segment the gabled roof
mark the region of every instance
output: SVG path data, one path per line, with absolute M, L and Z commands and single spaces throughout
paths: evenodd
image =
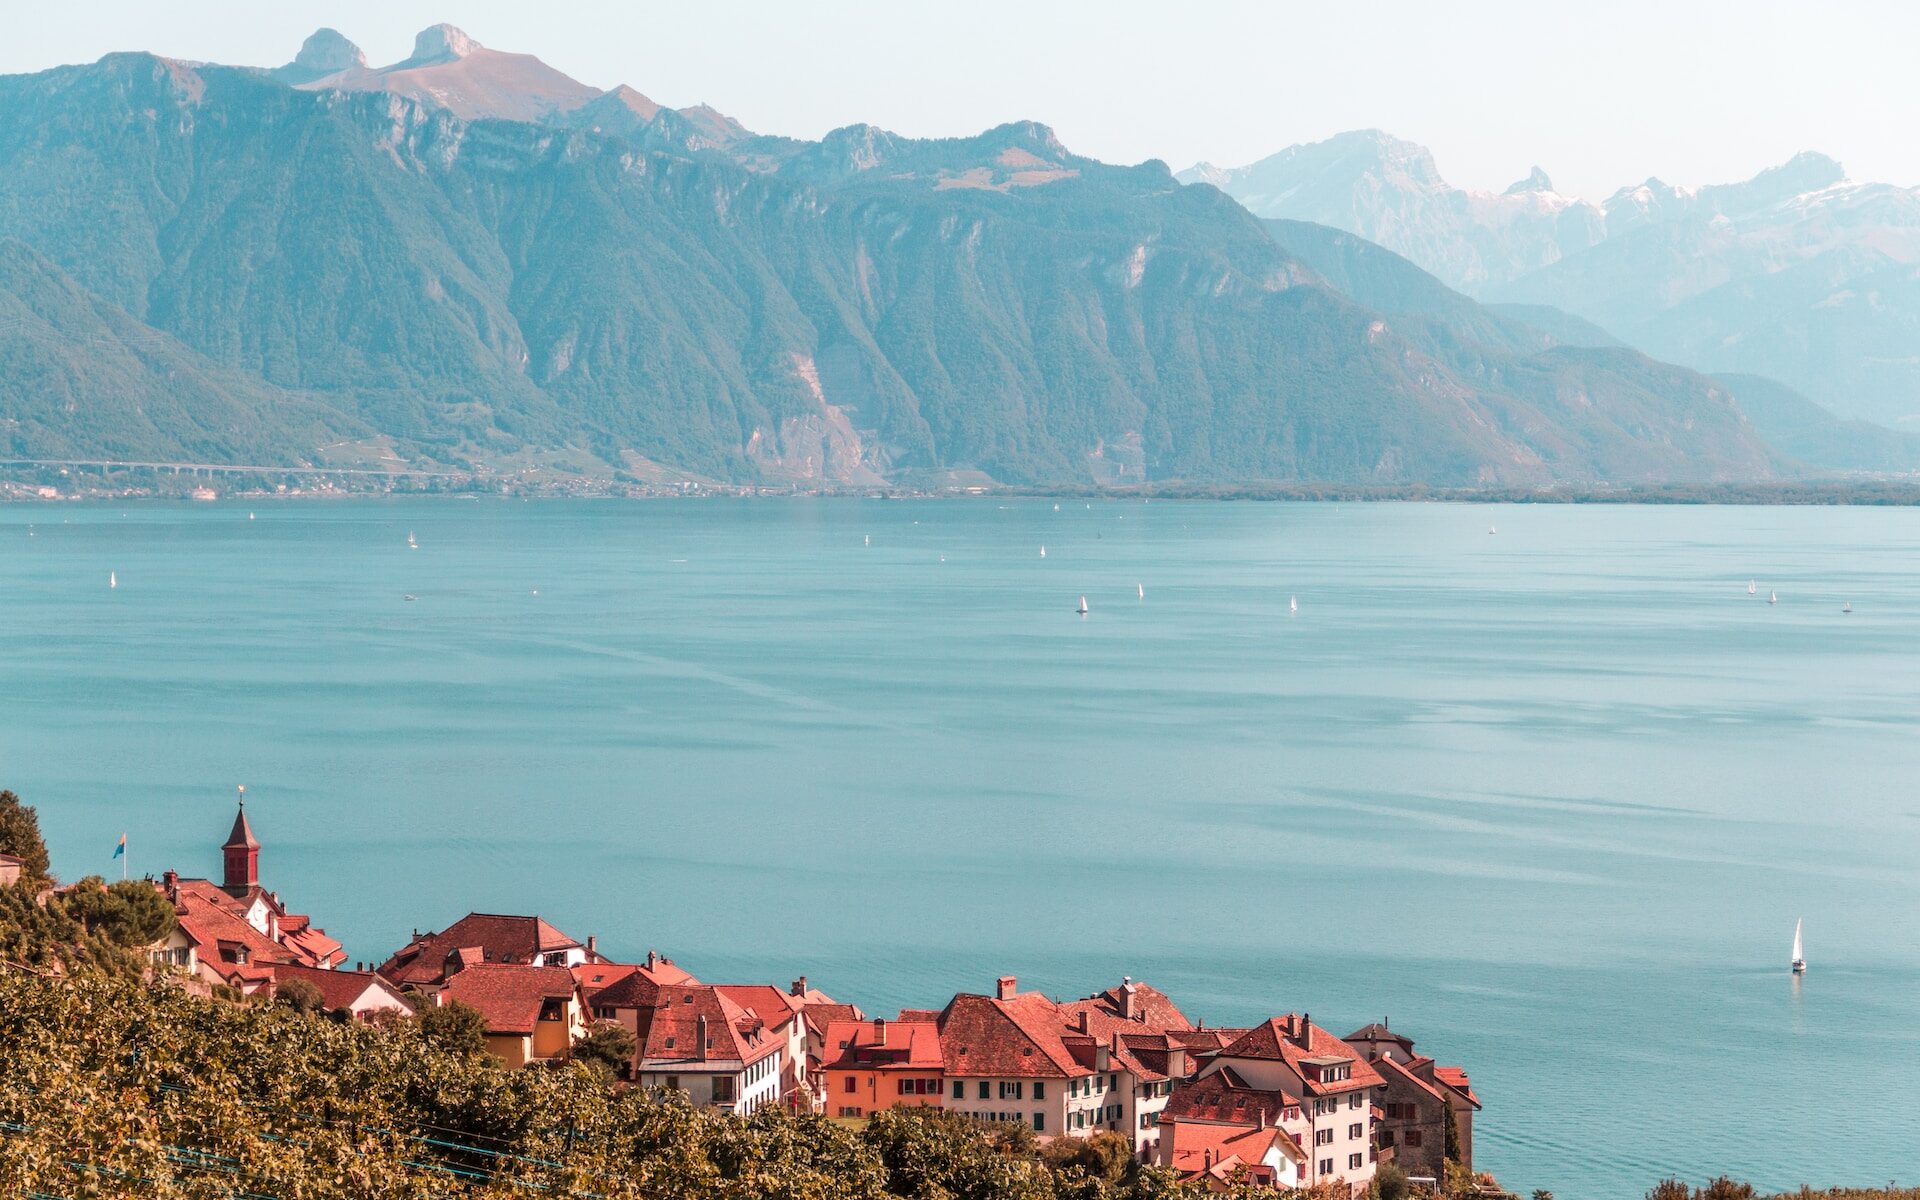
M 1164 1128 L 1162 1136 L 1172 1138 L 1169 1161 L 1176 1172 L 1188 1179 L 1209 1175 L 1223 1182 L 1229 1181 L 1240 1167 L 1259 1165 L 1277 1149 L 1284 1160 L 1305 1162 L 1305 1152 L 1289 1135 L 1275 1128 L 1182 1123 Z
M 653 985 L 656 989 L 649 1011 L 641 1017 L 646 1032 L 640 1051 L 643 1070 L 671 1066 L 694 1070 L 703 1064 L 721 1070 L 737 1069 L 778 1052 L 785 1043 L 765 1021 L 711 985 L 692 984 L 684 985 Z M 704 1021 L 705 1045 L 700 1044 Z M 600 1003 L 608 1003 L 603 993 Z
M 1393 1031 L 1385 1023 L 1370 1023 L 1346 1037 L 1346 1042 L 1390 1041 L 1398 1043 L 1410 1054 L 1414 1046 L 1413 1040 Z
M 1468 1074 L 1463 1068 L 1456 1066 L 1435 1066 L 1435 1076 L 1440 1082 L 1461 1095 L 1470 1102 L 1475 1109 L 1479 1109 L 1482 1105 L 1472 1090 Z
M 432 985 L 446 979 L 449 957 L 462 949 L 478 950 L 478 962 L 530 965 L 542 954 L 579 948 L 583 945 L 537 916 L 470 913 L 443 931 L 421 935 L 399 951 L 377 969 L 380 974 L 401 985 Z M 475 956 L 467 956 L 459 962 L 473 961 Z
M 469 967 L 452 976 L 441 990 L 443 1001 L 457 1001 L 479 1010 L 487 1020 L 487 1033 L 528 1036 L 534 1032 L 542 1006 L 548 999 L 571 1000 L 577 996 L 572 974 L 567 968 L 485 963 Z
M 275 964 L 272 969 L 276 988 L 293 979 L 304 980 L 318 989 L 326 1010 L 346 1009 L 351 1011 L 371 990 L 399 1004 L 405 1004 L 405 1000 L 395 988 L 372 971 L 345 971 L 315 968 L 296 964 Z
M 1353 1048 L 1299 1014 L 1289 1014 L 1264 1021 L 1219 1050 L 1219 1058 L 1240 1058 L 1284 1062 L 1303 1082 L 1303 1087 L 1310 1096 L 1348 1092 L 1361 1087 L 1380 1086 L 1383 1082 L 1377 1073 Z M 1351 1064 L 1349 1079 L 1322 1084 L 1314 1079 L 1309 1060 L 1321 1058 L 1345 1059 Z
M 865 1020 L 864 1015 L 856 1005 L 835 1003 L 809 1003 L 802 1008 L 801 1015 L 810 1036 L 824 1041 L 828 1030 L 834 1022 L 856 1022 Z M 930 1016 L 925 1019 L 931 1021 L 934 1017 Z
M 942 1071 L 944 1064 L 939 1028 L 934 1022 L 864 1021 L 835 1021 L 828 1026 L 825 1041 L 825 1064 L 828 1069 Z
M 699 983 L 691 975 L 668 960 L 650 955 L 647 964 L 625 964 L 606 962 L 588 962 L 572 968 L 576 981 L 580 984 L 584 1001 L 594 1007 L 638 1007 L 651 1004 L 654 989 L 661 984 Z M 638 979 L 637 983 L 627 984 L 628 979 Z M 622 985 L 619 991 L 614 991 L 615 985 Z
M 176 922 L 183 933 L 197 946 L 200 960 L 225 979 L 243 978 L 248 982 L 261 982 L 270 977 L 271 964 L 299 961 L 299 952 L 272 940 L 231 909 L 232 898 L 205 879 L 180 879 L 173 887 Z
M 1249 1087 L 1227 1068 L 1203 1078 L 1177 1084 L 1169 1098 L 1161 1117 L 1163 1122 L 1186 1121 L 1216 1124 L 1257 1125 L 1263 1120 L 1269 1127 L 1283 1123 L 1290 1108 L 1298 1117 L 1301 1100 L 1279 1089 L 1268 1090 Z
M 1122 984 L 1081 1000 L 1066 1003 L 1061 1006 L 1070 1011 L 1086 1011 L 1103 1016 L 1109 1020 L 1140 1027 L 1142 1031 L 1160 1032 L 1174 1030 L 1183 1031 L 1192 1030 L 1192 1022 L 1165 993 L 1148 984 L 1127 978 Z
M 947 1074 L 975 1077 L 1029 1077 L 1058 1078 L 1086 1076 L 1094 1072 L 1078 1061 L 1064 1040 L 1070 1022 L 1065 1011 L 1039 992 L 1026 992 L 1003 999 L 975 994 L 957 994 L 938 1018 Z
M 718 992 L 764 1022 L 771 1029 L 783 1028 L 800 1013 L 802 1006 L 801 999 L 782 989 L 766 984 L 732 985 L 714 985 Z

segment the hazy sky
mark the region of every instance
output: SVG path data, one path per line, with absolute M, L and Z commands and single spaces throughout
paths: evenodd
M 1499 189 L 1540 163 L 1562 190 L 1597 197 L 1653 174 L 1684 185 L 1743 178 L 1804 148 L 1838 156 L 1854 178 L 1920 183 L 1920 91 L 1908 83 L 1920 42 L 1920 4 L 1878 0 L 1814 2 L 1649 0 L 1569 3 L 1319 0 L 1186 0 L 970 0 L 966 4 L 871 0 L 628 0 L 327 0 L 86 0 L 76 3 L 8 6 L 0 72 L 32 71 L 128 48 L 229 63 L 281 64 L 316 26 L 332 25 L 361 45 L 376 66 L 406 57 L 418 28 L 448 20 L 491 47 L 529 52 L 594 86 L 627 83 L 669 105 L 708 101 L 759 131 L 810 137 L 861 120 L 912 135 L 963 135 L 1012 118 L 1046 121 L 1074 151 L 1124 163 L 1158 156 L 1179 170 L 1200 158 L 1231 166 L 1350 128 L 1376 126 L 1430 146 L 1452 182 Z

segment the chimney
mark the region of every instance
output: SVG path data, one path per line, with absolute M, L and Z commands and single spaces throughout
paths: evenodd
M 808 978 L 804 975 L 800 975 L 792 984 L 790 990 L 790 994 L 796 997 L 804 997 L 808 990 Z
M 1017 992 L 1017 977 L 1012 975 L 998 977 L 996 991 L 997 999 L 1002 1000 L 1011 999 Z
M 696 1025 L 696 1058 L 701 1061 L 705 1061 L 707 1054 L 708 1023 L 706 1016 L 702 1015 L 697 1018 Z
M 1136 988 L 1130 976 L 1125 976 L 1121 990 L 1121 1014 L 1124 1019 L 1131 1020 L 1136 1019 Z
M 646 966 L 649 970 L 657 967 L 660 960 L 656 950 L 650 949 L 647 956 Z
M 1211 1172 L 1214 1164 L 1214 1150 L 1210 1147 L 1205 1150 L 1203 1158 L 1204 1170 Z
M 876 1018 L 873 1023 L 874 1029 L 875 1044 L 884 1047 L 887 1043 L 887 1022 L 885 1018 Z
M 1296 1042 L 1301 1048 L 1310 1052 L 1312 1048 L 1311 1044 L 1312 1040 L 1310 1014 L 1303 1012 L 1298 1020 Z
M 1099 1072 L 1107 1072 L 1110 1068 L 1110 1058 L 1109 1049 L 1104 1043 L 1095 1046 L 1094 1059 L 1094 1071 Z
M 163 876 L 165 894 L 170 900 L 177 901 L 178 883 L 179 878 L 176 870 L 168 869 Z
M 1267 1115 L 1264 1102 L 1256 1106 L 1258 1110 L 1257 1121 L 1257 1129 L 1263 1131 L 1267 1128 Z
M 1088 1013 L 1085 1009 L 1081 1009 L 1076 1013 L 1077 1027 L 1077 1032 L 1084 1034 L 1089 1033 L 1089 1017 Z
M 589 959 L 594 959 L 597 955 L 597 936 L 590 934 L 586 941 L 586 953 Z
M 1176 1080 L 1184 1078 L 1187 1073 L 1187 1050 L 1183 1047 L 1170 1045 L 1167 1053 L 1168 1075 L 1170 1080 Z

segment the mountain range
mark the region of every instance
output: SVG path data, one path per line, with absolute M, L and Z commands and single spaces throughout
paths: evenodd
M 603 91 L 436 25 L 402 62 L 377 69 L 341 34 L 323 29 L 280 68 L 222 67 L 134 53 L 0 80 L 0 445 L 10 457 L 308 463 L 801 485 L 1313 481 L 1471 486 L 1764 480 L 1820 466 L 1898 470 L 1902 452 L 1870 425 L 1834 435 L 1831 417 L 1785 388 L 1767 392 L 1770 427 L 1740 402 L 1754 383 L 1696 373 L 1633 349 L 1636 331 L 1517 287 L 1544 270 L 1578 261 L 1564 247 L 1525 271 L 1500 252 L 1505 304 L 1483 305 L 1390 251 L 1321 224 L 1263 221 L 1215 187 L 1183 186 L 1161 162 L 1118 167 L 1071 153 L 1044 125 L 1017 122 L 965 139 L 911 139 L 859 124 L 811 141 L 757 134 L 708 106 L 669 109 L 629 86 Z
M 1920 421 L 1920 191 L 1849 180 L 1838 161 L 1807 152 L 1742 182 L 1688 189 L 1650 178 L 1595 203 L 1558 193 L 1541 168 L 1498 195 L 1448 185 L 1427 149 L 1377 131 L 1359 131 L 1282 151 L 1249 166 L 1230 170 L 1201 164 L 1179 175 L 1183 181 L 1212 183 L 1264 217 L 1313 221 L 1353 232 L 1394 250 L 1461 291 L 1490 302 L 1547 306 L 1578 316 L 1654 356 L 1713 373 L 1769 377 L 1846 416 L 1889 422 Z

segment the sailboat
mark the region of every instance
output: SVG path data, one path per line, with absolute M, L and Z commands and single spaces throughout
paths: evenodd
M 1290 613 L 1297 613 L 1298 610 L 1297 597 L 1290 596 L 1289 605 Z
M 1755 595 L 1757 591 L 1756 582 L 1752 580 L 1750 580 L 1747 592 L 1748 595 Z
M 1046 549 L 1043 544 L 1039 549 L 1039 555 L 1042 559 L 1046 557 Z
M 110 589 L 117 588 L 117 573 L 110 570 L 110 578 L 109 585 Z
M 1777 604 L 1777 591 L 1770 590 L 1768 603 L 1771 605 Z
M 1086 597 L 1084 595 L 1080 598 L 1077 610 L 1078 615 L 1084 616 L 1088 615 L 1089 611 Z
M 418 549 L 417 541 L 413 532 L 409 531 L 407 538 L 407 543 L 410 549 Z
M 1137 584 L 1138 595 L 1139 599 L 1144 599 L 1144 588 L 1143 584 Z
M 870 534 L 868 535 L 863 535 L 863 545 L 870 546 L 871 542 Z
M 1489 531 L 1489 535 L 1497 535 L 1497 526 L 1490 525 Z
M 1803 920 L 1797 918 L 1793 944 L 1791 963 L 1791 969 L 1794 974 L 1804 973 L 1807 965 L 1804 957 L 1802 936 Z
M 1843 607 L 1842 609 L 1843 613 L 1851 613 L 1853 610 L 1850 601 L 1843 603 Z

